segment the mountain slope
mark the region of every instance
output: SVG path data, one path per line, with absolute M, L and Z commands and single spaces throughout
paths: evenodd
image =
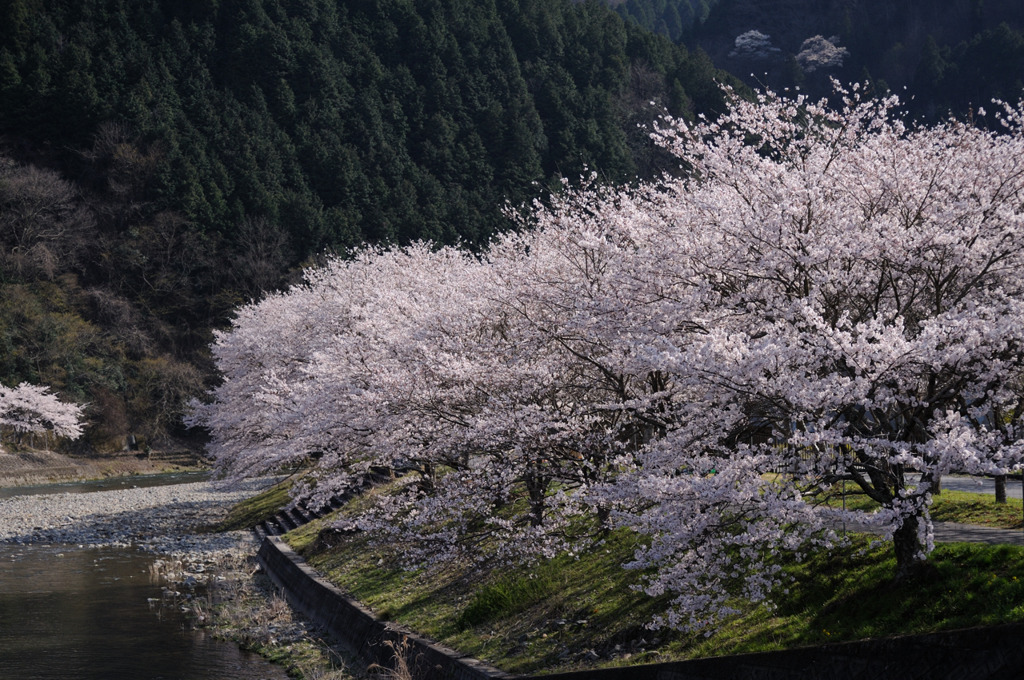
M 692 49 L 705 49 L 716 65 L 741 77 L 750 85 L 777 89 L 799 87 L 816 97 L 830 93 L 832 76 L 843 82 L 868 82 L 881 92 L 893 90 L 907 99 L 907 109 L 914 117 L 934 120 L 952 112 L 960 116 L 997 98 L 1015 101 L 1021 96 L 1024 77 L 1024 5 L 1014 0 L 742 0 L 720 0 L 711 4 L 704 20 L 696 19 L 678 37 Z M 630 0 L 624 4 L 609 0 L 620 12 L 653 29 L 652 18 L 676 4 L 687 4 L 689 0 Z
M 280 285 L 300 266 L 326 250 L 426 239 L 475 247 L 507 225 L 502 208 L 527 202 L 590 167 L 614 183 L 659 171 L 663 160 L 639 127 L 665 109 L 682 116 L 715 109 L 722 103 L 714 78 L 726 78 L 705 59 L 624 21 L 602 3 L 540 0 L 147 0 L 0 0 L 0 315 L 0 382 L 12 385 L 24 380 L 50 385 L 64 397 L 91 404 L 87 447 L 114 449 L 132 432 L 152 442 L 179 432 L 180 405 L 212 379 L 204 356 L 213 328 L 224 323 L 233 307 Z
M 296 248 L 305 251 L 376 241 L 422 238 L 479 243 L 499 226 L 498 208 L 506 199 L 517 203 L 537 193 L 532 183 L 594 167 L 618 181 L 645 169 L 635 153 L 636 79 L 655 81 L 659 102 L 677 114 L 716 105 L 717 95 L 709 85 L 713 73 L 686 53 L 621 22 L 598 3 L 486 0 L 333 2 L 326 0 L 127 3 L 116 0 L 58 1 L 6 0 L 2 15 L 10 27 L 0 44 L 0 123 L 5 134 L 27 139 L 31 145 L 89 147 L 103 123 L 117 122 L 147 150 L 158 145 L 161 158 L 147 195 L 209 229 L 228 232 L 249 216 L 261 216 L 286 227 Z
M 843 82 L 866 81 L 874 83 L 880 91 L 892 90 L 902 94 L 913 116 L 934 119 L 951 111 L 963 116 L 969 108 L 988 104 L 993 97 L 1015 100 L 1021 96 L 1021 81 L 1024 73 L 1024 6 L 1011 0 L 865 0 L 852 3 L 835 0 L 772 0 L 766 3 L 749 0 L 721 0 L 703 24 L 695 29 L 691 42 L 707 50 L 717 64 L 738 74 L 755 74 L 755 78 L 777 88 L 801 85 L 813 94 L 826 94 L 831 76 Z M 736 38 L 751 29 L 769 35 L 778 52 L 766 55 L 737 50 Z M 820 35 L 846 54 L 825 63 L 808 58 L 821 49 L 804 42 Z

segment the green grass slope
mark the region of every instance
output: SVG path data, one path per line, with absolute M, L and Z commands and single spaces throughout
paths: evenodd
M 375 547 L 364 534 L 320 534 L 329 517 L 289 533 L 285 538 L 323 575 L 385 619 L 392 620 L 510 672 L 527 673 L 612 665 L 633 664 L 782 649 L 835 642 L 1017 622 L 1024 619 L 1024 548 L 956 543 L 939 545 L 931 557 L 932 569 L 916 583 L 895 584 L 891 579 L 895 566 L 889 545 L 869 536 L 854 535 L 848 547 L 785 565 L 789 586 L 776 598 L 776 607 L 741 605 L 742 611 L 709 637 L 648 628 L 649 622 L 667 603 L 637 590 L 642 574 L 621 569 L 638 545 L 638 538 L 626 532 L 614 532 L 603 545 L 577 557 L 564 556 L 532 566 L 475 575 L 455 564 L 433 571 L 406 572 L 399 567 L 395 547 Z M 946 518 L 998 526 L 1007 524 L 1005 506 L 997 506 L 990 497 L 944 492 L 933 513 Z M 252 511 L 239 510 L 238 517 L 260 515 L 281 497 L 279 488 L 247 502 Z M 1008 507 L 1020 517 L 1020 502 Z

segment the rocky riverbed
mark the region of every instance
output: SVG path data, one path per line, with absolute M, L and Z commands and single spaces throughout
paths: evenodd
M 237 501 L 254 494 L 276 480 L 251 480 L 229 490 L 208 481 L 177 485 L 104 491 L 84 494 L 66 494 L 22 496 L 0 500 L 0 543 L 62 543 L 80 546 L 133 546 L 157 554 L 198 558 L 225 552 L 253 552 L 256 548 L 249 532 L 210 533 L 206 529 L 220 520 Z

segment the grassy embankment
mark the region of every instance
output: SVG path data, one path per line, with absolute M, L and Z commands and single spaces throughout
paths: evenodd
M 135 454 L 128 454 L 97 456 L 72 456 L 47 450 L 7 447 L 0 447 L 0 487 L 6 487 L 99 479 L 103 478 L 193 470 L 199 467 L 149 459 Z
M 226 560 L 216 566 L 217 576 L 208 584 L 206 609 L 202 613 L 202 625 L 221 638 L 232 640 L 244 649 L 253 651 L 285 668 L 290 676 L 304 680 L 352 680 L 354 676 L 347 671 L 348 663 L 323 640 L 313 635 L 302 617 L 293 612 L 267 576 L 258 572 L 256 559 L 254 555 L 242 561 Z M 235 505 L 223 520 L 211 527 L 211 531 L 245 530 L 271 517 L 290 501 L 289 491 L 296 478 L 291 476 L 266 489 L 261 493 Z
M 289 491 L 294 481 L 294 477 L 288 477 L 255 496 L 235 505 L 224 519 L 214 527 L 214 531 L 227 531 L 248 529 L 270 518 L 280 509 L 287 505 L 290 501 Z
M 709 638 L 644 627 L 665 606 L 665 600 L 646 596 L 630 587 L 640 583 L 640 575 L 620 568 L 636 547 L 636 538 L 625 532 L 614 533 L 604 546 L 576 558 L 563 557 L 532 567 L 468 578 L 457 566 L 434 572 L 406 572 L 395 566 L 394 554 L 371 545 L 364 535 L 332 537 L 333 548 L 315 540 L 324 520 L 319 520 L 289 534 L 286 539 L 321 573 L 386 619 L 393 620 L 504 669 L 522 673 L 595 665 L 629 664 L 779 649 L 832 642 L 1013 622 L 1024 620 L 1024 547 L 941 544 L 931 556 L 935 568 L 926 580 L 911 587 L 892 585 L 894 562 L 889 544 L 875 545 L 869 536 L 854 536 L 850 547 L 787 565 L 788 593 L 779 596 L 776 610 L 750 605 Z M 932 511 L 935 519 L 1019 528 L 1022 509 L 1019 500 L 997 507 L 990 497 L 944 491 Z M 280 488 L 246 503 L 255 517 L 272 507 L 281 493 Z
M 947 490 L 935 497 L 931 511 L 933 521 L 964 523 L 1006 529 L 1024 529 L 1024 511 L 1021 499 L 1008 499 L 1006 504 L 996 504 L 991 496 L 973 493 Z

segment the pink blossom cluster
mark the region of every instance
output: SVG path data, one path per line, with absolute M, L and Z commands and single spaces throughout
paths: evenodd
M 868 495 L 882 510 L 856 519 L 882 525 L 893 539 L 900 577 L 911 574 L 930 548 L 929 484 L 950 471 L 997 474 L 1021 468 L 1024 375 L 1024 109 L 1002 105 L 998 134 L 953 121 L 927 128 L 908 128 L 892 113 L 897 101 L 864 98 L 856 87 L 840 92 L 842 107 L 766 93 L 749 102 L 734 96 L 730 111 L 715 121 L 665 121 L 653 137 L 678 157 L 680 176 L 627 188 L 603 188 L 591 179 L 535 207 L 526 223 L 479 255 L 421 244 L 402 249 L 370 250 L 307 272 L 306 283 L 243 308 L 212 349 L 225 380 L 191 418 L 212 432 L 212 449 L 224 474 L 238 478 L 302 462 L 314 471 L 299 493 L 321 504 L 374 466 L 411 472 L 352 524 L 398 546 L 411 564 L 492 564 L 582 550 L 610 527 L 629 528 L 647 537 L 628 567 L 644 571 L 643 589 L 671 601 L 655 624 L 696 631 L 713 625 L 742 601 L 766 602 L 782 581 L 778 556 L 834 544 L 839 522 L 855 518 L 832 502 L 848 490 Z
M 52 433 L 57 436 L 76 440 L 82 433 L 82 406 L 61 401 L 57 396 L 50 393 L 48 388 L 24 382 L 11 389 L 0 384 L 0 428 L 7 429 L 19 436 L 27 433 L 42 434 Z

